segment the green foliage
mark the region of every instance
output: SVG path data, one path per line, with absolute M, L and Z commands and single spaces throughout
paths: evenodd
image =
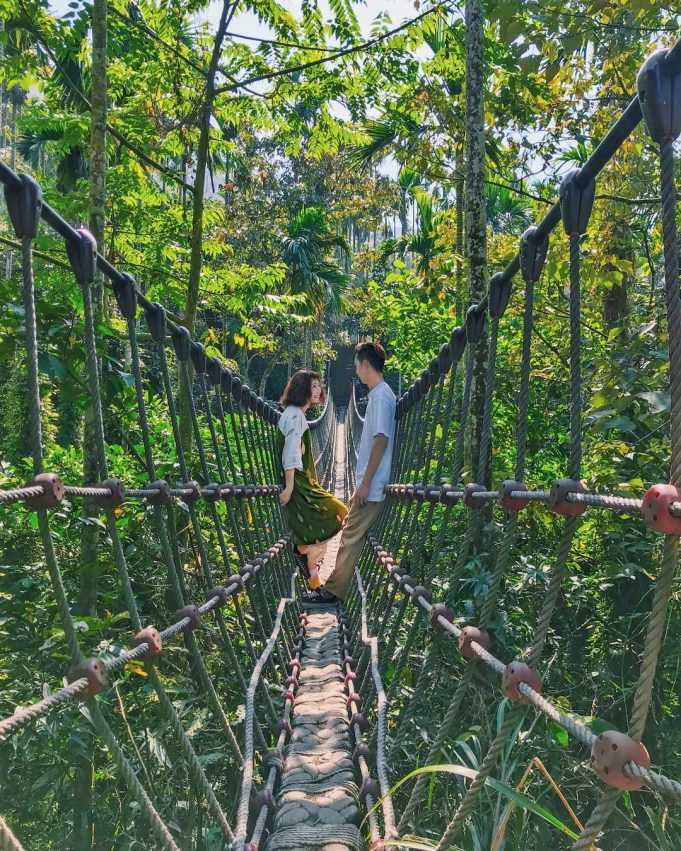
M 316 208 L 304 208 L 289 222 L 288 235 L 283 242 L 283 258 L 288 268 L 291 289 L 294 294 L 304 295 L 313 311 L 318 315 L 328 309 L 338 312 L 342 309 L 342 297 L 348 282 L 348 277 L 334 261 L 328 259 L 329 251 L 337 247 L 347 252 L 348 247 L 344 238 L 332 232 L 323 210 Z
M 273 45 L 229 38 L 221 55 L 220 86 L 253 76 L 279 75 L 217 97 L 212 117 L 198 330 L 209 354 L 237 369 L 265 396 L 276 399 L 291 368 L 324 362 L 344 337 L 333 313 L 346 313 L 362 334 L 382 339 L 404 383 L 417 376 L 466 313 L 468 271 L 461 237 L 465 92 L 464 28 L 460 11 L 446 6 L 368 49 L 301 68 L 396 26 L 378 3 L 370 33 L 360 31 L 357 2 L 302 0 L 299 17 L 277 0 L 249 0 L 241 6 L 270 28 Z M 678 31 L 678 8 L 652 0 L 625 4 L 486 3 L 486 195 L 490 274 L 514 257 L 522 230 L 545 213 L 567 168 L 583 163 L 627 103 L 642 59 Z M 596 490 L 636 495 L 667 476 L 669 405 L 661 246 L 656 158 L 639 128 L 599 178 L 596 207 L 583 247 L 584 477 Z M 205 78 L 213 40 L 204 2 L 160 3 L 109 2 L 109 117 L 105 253 L 114 264 L 134 273 L 142 289 L 181 321 L 190 263 L 191 191 Z M 583 522 L 568 568 L 569 580 L 549 637 L 547 687 L 562 707 L 592 724 L 625 727 L 660 550 L 656 536 L 624 515 L 591 512 Z M 43 0 L 0 0 L 3 105 L 2 156 L 39 179 L 46 199 L 73 223 L 88 221 L 90 3 L 74 1 L 61 19 Z M 32 700 L 46 683 L 59 684 L 68 657 L 33 515 L 18 508 L 0 512 L 0 716 Z M 45 228 L 36 240 L 36 266 L 45 465 L 73 483 L 81 480 L 85 390 L 82 296 L 68 269 L 62 241 Z M 504 840 L 508 849 L 538 848 L 567 841 L 565 815 L 539 779 L 515 798 L 512 789 L 540 743 L 545 765 L 581 818 L 597 795 L 577 770 L 581 757 L 557 727 L 540 720 L 505 753 L 461 844 L 465 849 L 488 849 L 507 800 L 517 803 Z M 87 718 L 74 707 L 14 740 L 0 755 L 2 767 L 22 765 L 1 776 L 3 800 L 36 848 L 73 848 L 69 823 L 56 817 L 73 809 L 74 754 L 93 753 Z M 557 231 L 536 297 L 526 482 L 541 487 L 565 473 L 568 453 L 568 250 Z M 198 808 L 142 672 L 124 670 L 105 706 L 133 759 L 138 751 L 165 818 L 197 838 L 197 848 L 218 848 L 221 840 L 194 822 Z M 25 389 L 24 330 L 16 247 L 0 242 L 0 488 L 30 480 Z M 529 511 L 507 577 L 506 594 L 491 624 L 504 657 L 527 645 L 553 565 L 561 527 L 549 514 Z M 110 469 L 131 485 L 147 481 L 123 325 L 107 290 L 99 333 Z M 80 532 L 88 524 L 102 530 L 97 553 L 101 576 L 96 615 L 78 619 L 85 649 L 103 650 L 129 641 L 130 626 L 99 515 L 66 505 L 52 516 L 69 601 L 78 600 Z M 458 553 L 464 514 L 434 510 L 422 562 L 440 596 L 455 595 L 464 616 L 476 618 L 504 529 L 496 517 L 488 521 L 482 546 L 453 588 L 449 570 Z M 492 483 L 513 476 L 523 304 L 519 280 L 501 325 L 492 453 Z M 673 599 L 646 741 L 656 762 L 672 775 L 680 774 L 678 659 L 680 606 Z M 166 613 L 166 575 L 149 512 L 129 504 L 117 519 L 144 616 L 160 623 Z M 120 787 L 108 753 L 96 746 L 93 760 L 101 797 L 94 806 L 95 847 L 140 849 L 139 815 Z M 476 682 L 461 734 L 445 743 L 443 759 L 471 774 L 502 720 L 506 703 L 491 701 L 489 683 Z M 632 796 L 615 817 L 615 840 L 637 847 L 678 848 L 679 820 Z M 160 474 L 176 480 L 178 467 L 156 364 L 140 324 L 150 426 Z M 392 765 L 396 777 L 423 757 L 452 696 L 447 684 L 415 713 L 409 746 Z M 436 840 L 465 789 L 463 779 L 436 777 L 434 768 L 420 845 Z M 192 730 L 220 794 L 231 801 L 230 773 L 213 747 L 216 727 L 201 711 Z M 188 712 L 196 697 L 183 674 L 184 650 L 176 649 L 169 665 L 168 685 L 179 712 Z M 239 727 L 241 694 L 214 651 L 209 657 L 231 720 Z M 410 697 L 423 655 L 418 643 L 397 684 L 397 702 Z M 191 588 L 198 588 L 198 566 L 191 540 L 183 536 L 180 555 Z M 451 651 L 440 647 L 441 682 L 449 684 L 461 675 Z M 459 377 L 451 388 L 455 422 L 462 391 Z M 152 783 L 157 767 L 170 773 L 167 789 Z M 231 570 L 239 567 L 235 542 L 226 540 Z M 15 238 L 3 211 L 0 238 Z M 138 720 L 130 740 L 122 711 Z M 445 447 L 444 478 L 451 468 L 452 443 Z M 229 627 L 238 635 L 236 612 L 226 609 Z M 208 548 L 219 559 L 220 541 L 209 535 Z M 184 530 L 187 514 L 180 506 L 175 521 Z M 394 659 L 385 661 L 388 682 L 394 673 Z

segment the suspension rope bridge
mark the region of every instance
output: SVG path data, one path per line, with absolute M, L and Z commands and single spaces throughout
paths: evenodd
M 52 682 L 41 698 L 0 720 L 0 741 L 6 742 L 56 718 L 66 732 L 81 708 L 142 819 L 131 828 L 146 847 L 175 849 L 204 846 L 206 828 L 216 829 L 221 846 L 240 850 L 394 848 L 420 821 L 430 776 L 390 794 L 406 749 L 421 766 L 437 764 L 462 718 L 473 687 L 501 696 L 485 669 L 496 675 L 509 705 L 477 770 L 466 775 L 455 811 L 442 814 L 438 851 L 456 847 L 506 748 L 516 741 L 532 707 L 565 730 L 576 744 L 566 753 L 600 788 L 593 812 L 570 833 L 573 848 L 586 849 L 599 842 L 622 792 L 648 789 L 670 806 L 681 802 L 681 784 L 653 765 L 643 742 L 678 562 L 681 527 L 681 312 L 673 143 L 681 132 L 681 45 L 651 55 L 639 75 L 639 92 L 584 166 L 563 180 L 559 201 L 541 222 L 523 235 L 517 257 L 492 279 L 484 302 L 475 305 L 397 404 L 395 453 L 385 506 L 363 550 L 350 596 L 343 605 L 301 604 L 301 583 L 279 500 L 281 473 L 275 438 L 278 413 L 140 291 L 133 278 L 104 260 L 87 230 L 73 228 L 43 200 L 37 182 L 0 164 L 8 211 L 21 247 L 33 480 L 0 492 L 1 509 L 33 512 L 70 662 L 64 671 L 56 657 L 39 676 Z M 598 175 L 643 118 L 659 151 L 671 400 L 671 472 L 639 498 L 592 492 L 582 483 L 581 240 L 587 230 Z M 542 659 L 567 576 L 570 556 L 584 513 L 595 510 L 621 512 L 661 534 L 663 542 L 628 730 L 596 733 L 581 717 L 564 709 L 542 682 Z M 65 238 L 69 260 L 83 296 L 85 365 L 93 407 L 99 482 L 72 486 L 44 467 L 39 356 L 42 346 L 32 248 L 42 220 Z M 567 477 L 534 489 L 526 485 L 535 289 L 546 260 L 549 236 L 561 221 L 570 244 L 570 432 Z M 101 512 L 132 635 L 97 652 L 77 626 L 60 563 L 71 556 L 60 543 L 58 512 L 77 511 L 77 499 L 86 500 L 90 514 Z M 127 328 L 144 483 L 116 479 L 106 433 L 98 361 L 101 349 L 93 316 L 92 289 L 97 269 L 108 280 Z M 529 643 L 512 654 L 494 644 L 494 617 L 522 538 L 522 522 L 531 506 L 544 506 L 562 522 L 559 544 Z M 142 667 L 156 722 L 178 749 L 200 816 L 186 832 L 175 822 L 163 782 L 148 773 L 135 735 L 135 719 L 115 714 L 111 686 L 135 665 Z M 495 488 L 489 480 L 499 328 L 519 272 L 525 286 L 513 476 Z M 338 495 L 349 498 L 363 423 L 353 391 L 348 408 L 336 410 L 331 399 L 310 425 L 319 478 Z M 466 618 L 460 607 L 461 581 L 471 558 L 480 554 L 484 525 L 495 510 L 503 527 L 489 557 L 491 577 L 480 611 Z M 130 513 L 154 540 L 157 563 L 164 566 L 172 614 L 146 589 L 122 519 Z M 474 386 L 475 349 L 485 339 L 488 349 L 476 481 L 461 482 Z M 448 696 L 443 719 L 432 721 L 426 752 L 416 747 L 415 717 L 437 689 Z M 0 849 L 30 848 L 31 824 L 24 839 L 14 804 L 0 820 Z M 193 450 L 182 439 L 175 374 L 193 389 L 188 402 Z M 172 453 L 154 443 L 152 418 L 161 407 L 173 430 Z M 192 698 L 181 707 L 167 680 L 183 666 Z M 442 681 L 441 649 L 449 643 L 458 649 L 456 676 Z M 398 687 L 407 667 L 416 674 L 411 694 Z M 244 705 L 238 734 L 232 710 L 239 695 Z M 149 342 L 138 339 L 140 311 L 149 331 Z M 197 716 L 210 717 L 210 728 L 195 732 Z M 322 572 L 330 572 L 336 549 L 330 546 Z M 9 766 L 9 779 L 20 777 L 21 763 Z M 135 675 L 125 680 L 127 696 L 135 692 Z M 52 847 L 69 847 L 63 831 Z

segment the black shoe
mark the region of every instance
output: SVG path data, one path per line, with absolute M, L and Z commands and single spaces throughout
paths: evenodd
M 294 555 L 294 560 L 297 567 L 300 573 L 305 581 L 309 580 L 310 574 L 308 566 L 306 557 L 299 553 L 295 552 Z
M 331 604 L 339 602 L 339 598 L 331 592 L 322 587 L 301 596 L 301 602 L 309 604 Z

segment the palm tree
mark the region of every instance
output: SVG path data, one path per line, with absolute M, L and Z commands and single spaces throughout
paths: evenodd
M 425 286 L 429 286 L 432 263 L 437 252 L 436 239 L 436 226 L 438 209 L 436 209 L 433 196 L 425 190 L 417 186 L 410 193 L 414 199 L 417 213 L 417 222 L 415 231 L 410 234 L 405 234 L 396 240 L 386 240 L 381 245 L 381 255 L 383 259 L 393 254 L 398 254 L 402 256 L 409 254 L 413 258 L 416 269 L 422 279 Z
M 323 211 L 314 207 L 307 207 L 300 210 L 288 224 L 288 233 L 283 242 L 283 258 L 288 268 L 289 287 L 292 294 L 304 294 L 315 317 L 319 319 L 327 308 L 337 313 L 341 311 L 343 304 L 343 295 L 349 282 L 349 276 L 339 267 L 331 253 L 337 247 L 346 252 L 350 251 L 346 240 L 331 229 Z
M 41 120 L 40 125 L 33 129 L 24 131 L 17 143 L 18 152 L 26 162 L 34 168 L 38 168 L 45 159 L 45 152 L 48 143 L 52 141 L 62 141 L 70 129 L 69 123 L 66 119 L 56 116 L 46 120 Z M 56 158 L 56 185 L 60 192 L 66 194 L 73 191 L 78 181 L 86 176 L 87 172 L 86 150 L 83 144 L 73 144 L 66 151 Z
M 423 178 L 416 172 L 403 166 L 398 176 L 398 182 L 400 190 L 399 205 L 398 213 L 401 227 L 401 236 L 405 237 L 409 230 L 407 213 L 408 214 L 409 199 L 413 196 L 415 189 L 423 184 Z
M 283 239 L 283 259 L 288 268 L 288 286 L 293 295 L 304 295 L 319 332 L 322 320 L 327 311 L 337 315 L 343 308 L 343 296 L 349 282 L 349 276 L 343 271 L 334 258 L 332 253 L 336 247 L 347 253 L 349 249 L 346 240 L 331 228 L 323 211 L 314 207 L 303 207 L 289 223 L 287 236 Z M 305 336 L 305 362 L 310 361 L 312 326 L 306 326 L 304 330 Z
M 528 200 L 504 187 L 487 184 L 486 191 L 486 214 L 487 222 L 494 233 L 505 233 L 520 234 L 532 223 L 532 209 Z
M 362 126 L 362 130 L 367 137 L 367 141 L 348 148 L 348 160 L 352 165 L 361 169 L 367 168 L 372 161 L 382 159 L 392 151 L 407 143 L 410 138 L 419 133 L 422 129 L 420 122 L 415 117 L 404 111 L 389 106 L 380 118 L 367 120 Z

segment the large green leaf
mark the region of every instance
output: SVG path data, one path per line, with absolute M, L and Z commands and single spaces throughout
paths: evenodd
M 571 839 L 575 840 L 579 837 L 572 829 L 549 811 L 525 794 L 498 780 L 488 777 L 485 784 L 523 809 L 538 816 L 567 836 Z M 388 794 L 391 795 L 405 783 L 412 779 L 423 775 L 440 773 L 451 774 L 473 780 L 477 775 L 476 771 L 466 766 L 455 764 L 439 764 L 419 768 L 410 772 L 393 785 Z M 372 811 L 381 805 L 383 797 L 373 806 Z M 428 844 L 421 847 L 433 847 Z

